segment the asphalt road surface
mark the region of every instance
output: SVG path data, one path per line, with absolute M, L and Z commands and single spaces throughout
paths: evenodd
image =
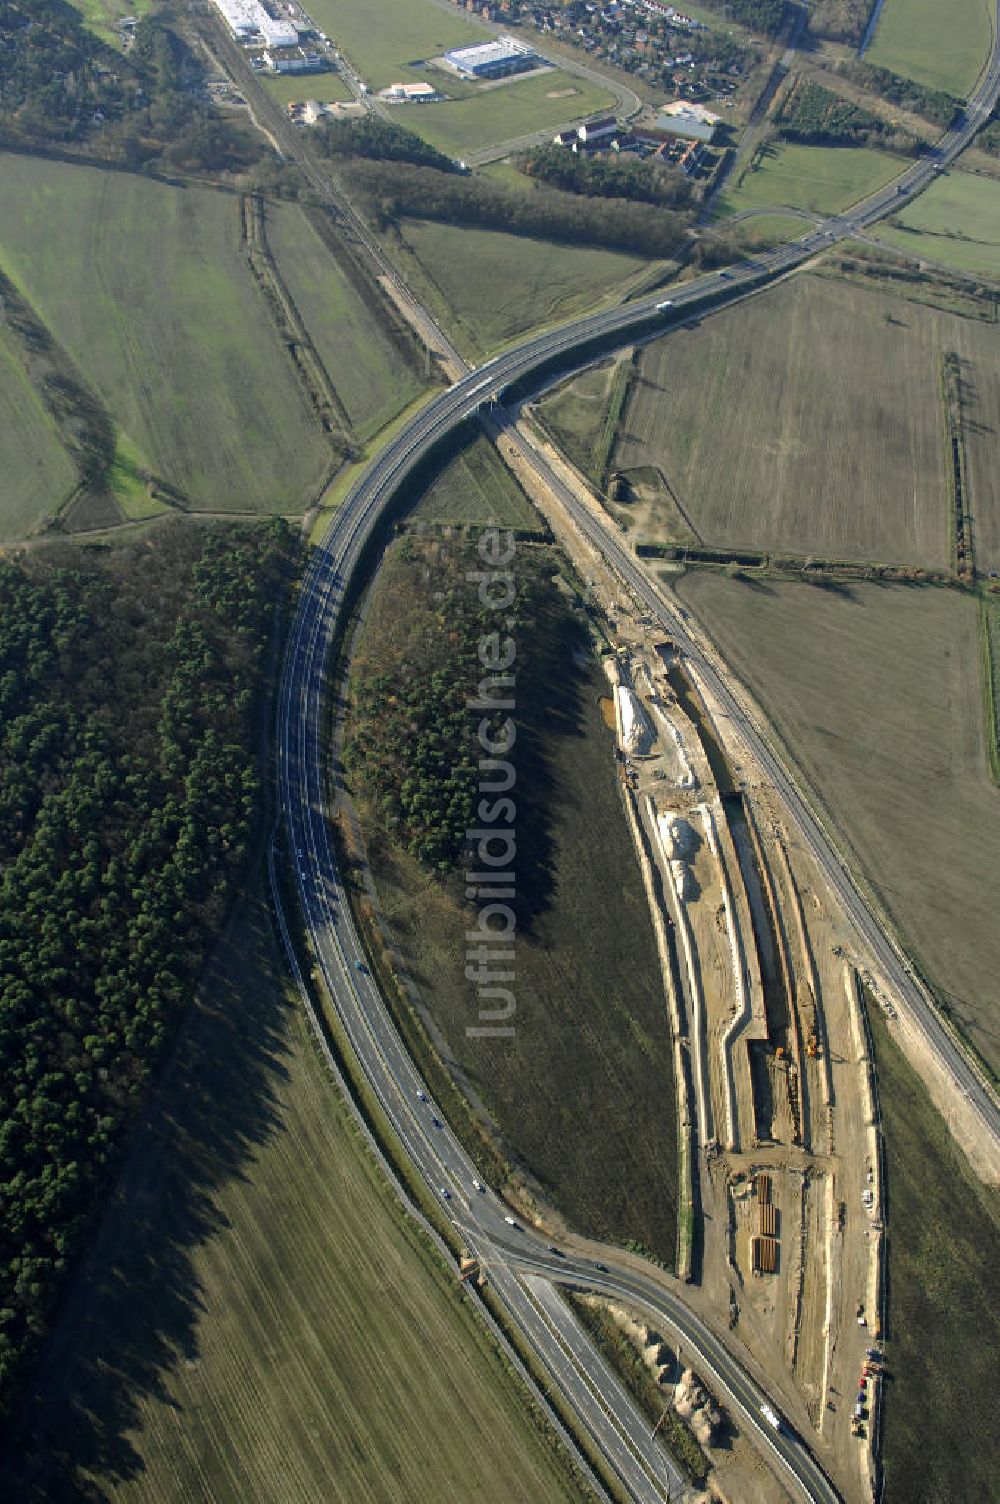
M 470 1247 L 488 1262 L 492 1282 L 515 1323 L 601 1447 L 629 1496 L 643 1503 L 677 1496 L 677 1477 L 648 1439 L 649 1427 L 575 1322 L 551 1294 L 552 1284 L 570 1284 L 641 1306 L 655 1323 L 681 1339 L 695 1366 L 770 1457 L 776 1470 L 798 1497 L 832 1502 L 838 1495 L 802 1440 L 786 1426 L 776 1433 L 761 1418 L 760 1406 L 768 1397 L 724 1343 L 662 1283 L 617 1263 L 608 1249 L 606 1273 L 591 1263 L 551 1252 L 530 1230 L 510 1227 L 507 1208 L 487 1189 L 474 1189 L 475 1167 L 432 1105 L 373 982 L 343 892 L 327 829 L 323 722 L 329 649 L 341 609 L 344 589 L 386 507 L 414 465 L 455 426 L 556 356 L 583 361 L 594 339 L 627 343 L 659 318 L 665 332 L 676 319 L 737 299 L 901 207 L 965 146 L 993 108 L 1000 88 L 1000 54 L 996 49 L 959 123 L 901 177 L 852 209 L 809 230 L 800 240 L 675 289 L 669 301 L 653 297 L 599 312 L 532 338 L 481 366 L 425 406 L 376 458 L 357 481 L 309 561 L 288 643 L 279 708 L 280 788 L 288 849 L 310 945 L 362 1070 L 418 1172 Z M 550 471 L 549 480 L 576 521 L 697 667 L 772 781 L 899 1002 L 954 1073 L 985 1126 L 1000 1138 L 1000 1111 L 881 927 L 765 737 L 731 688 L 722 663 L 667 603 L 610 526 L 600 523 Z M 508 427 L 509 436 L 529 453 L 522 437 Z M 535 469 L 545 464 L 530 450 Z

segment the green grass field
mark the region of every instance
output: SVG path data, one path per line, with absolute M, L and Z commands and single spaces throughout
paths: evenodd
M 614 398 L 615 373 L 620 363 L 610 360 L 589 368 L 557 387 L 540 401 L 540 411 L 557 442 L 574 464 L 598 486 L 601 482 L 600 472 L 604 455 L 604 436 Z
M 583 1499 L 523 1390 L 426 1239 L 405 1219 L 322 1066 L 277 954 L 265 904 L 254 894 L 240 908 L 199 992 L 195 1010 L 145 1126 L 140 1130 L 86 1270 L 64 1313 L 32 1413 L 34 1443 L 10 1499 L 98 1498 L 129 1504 L 201 1499 L 236 1504 L 252 1499 L 280 1504 L 386 1504 L 390 1500 L 498 1504 Z
M 550 613 L 549 629 L 518 645 L 517 726 L 530 763 L 518 768 L 517 851 L 516 1033 L 510 1040 L 468 1036 L 466 1027 L 477 1023 L 477 995 L 465 974 L 470 909 L 457 881 L 438 882 L 385 833 L 372 810 L 361 810 L 385 920 L 460 1075 L 492 1115 L 515 1163 L 525 1165 L 545 1196 L 577 1229 L 617 1241 L 637 1240 L 672 1265 L 676 1250 L 677 1146 L 669 1025 L 649 913 L 617 786 L 611 740 L 597 703 L 608 683 L 593 659 L 576 659 L 566 610 Z M 368 674 L 391 673 L 411 654 L 422 614 L 438 611 L 423 560 L 438 544 L 407 539 L 390 549 L 377 577 L 353 666 L 352 693 Z M 522 543 L 520 568 L 528 568 L 526 554 L 558 569 L 557 551 Z
M 55 424 L 25 375 L 7 331 L 0 330 L 0 474 L 3 478 L 0 490 L 0 542 L 23 538 L 42 518 L 57 512 L 76 483 L 76 470 L 61 442 Z
M 269 92 L 279 103 L 300 102 L 308 99 L 323 102 L 348 101 L 353 98 L 350 88 L 338 72 L 330 71 L 307 75 L 280 76 L 272 78 L 263 75 L 261 79 Z
M 756 215 L 732 227 L 741 247 L 748 251 L 764 250 L 800 237 L 809 229 L 808 221 L 794 215 L 766 214 Z
M 979 1183 L 928 1099 L 925 1088 L 891 1038 L 880 1014 L 871 1010 L 887 1158 L 890 1301 L 886 1343 L 891 1378 L 885 1389 L 884 1467 L 886 1504 L 934 1504 L 947 1499 L 988 1499 L 994 1495 L 1000 1468 L 1000 1434 L 995 1423 L 996 1361 L 1000 1346 L 996 1293 L 1000 1285 L 1000 1193 Z
M 548 322 L 582 312 L 623 289 L 650 266 L 650 262 L 619 252 L 563 245 L 499 232 L 419 221 L 406 221 L 402 228 L 402 241 L 387 245 L 417 293 L 446 328 L 462 351 L 475 360 L 525 332 Z
M 824 147 L 784 143 L 766 146 L 758 165 L 748 165 L 742 176 L 731 180 L 717 202 L 720 214 L 753 208 L 796 208 L 825 214 L 842 211 L 868 195 L 905 169 L 906 161 L 888 153 L 870 148 Z
M 337 391 L 354 431 L 363 441 L 368 439 L 401 411 L 419 393 L 422 383 L 391 337 L 346 278 L 315 229 L 297 207 L 269 204 L 266 210 L 268 243 L 281 275 Z
M 504 527 L 541 532 L 544 525 L 511 473 L 499 458 L 493 445 L 483 436 L 479 435 L 454 457 L 423 493 L 415 508 L 408 515 L 415 520 L 458 525 L 495 523 Z
M 1000 281 L 1000 183 L 987 178 L 956 171 L 942 175 L 922 194 L 887 223 L 883 223 L 872 232 L 878 239 L 891 244 L 915 258 L 923 258 Z
M 143 17 L 152 9 L 153 0 L 69 0 L 73 7 L 81 13 L 90 29 L 105 40 L 114 44 L 118 43 L 117 23 L 125 16 Z
M 0 192 L 19 209 L 0 226 L 0 262 L 108 408 L 135 459 L 182 492 L 196 509 L 263 513 L 300 511 L 319 488 L 331 465 L 330 451 L 295 382 L 289 360 L 240 250 L 238 203 L 234 196 L 196 188 L 172 188 L 132 175 L 7 154 L 0 161 Z
M 376 90 L 395 82 L 419 80 L 420 74 L 411 65 L 439 56 L 447 50 L 478 43 L 488 39 L 490 32 L 468 21 L 456 7 L 454 14 L 424 0 L 379 0 L 377 23 L 368 8 L 351 0 L 315 0 L 309 14 L 346 56 L 365 82 Z
M 975 83 L 989 55 L 995 9 L 990 0 L 949 0 L 946 5 L 937 0 L 886 0 L 872 45 L 865 55 L 865 61 L 963 98 Z
M 842 829 L 914 954 L 960 1025 L 995 1069 L 1000 1068 L 1000 928 L 995 921 L 1000 901 L 1000 793 L 990 779 L 984 721 L 985 701 L 977 601 L 945 589 L 863 585 L 833 590 L 807 584 L 734 581 L 714 572 L 698 571 L 685 576 L 677 591 L 705 622 L 739 675 L 752 687 L 835 822 Z
M 947 568 L 950 560 L 948 481 L 940 381 L 941 353 L 954 347 L 976 354 L 972 369 L 1000 368 L 1000 339 L 995 327 L 955 317 L 846 281 L 803 275 L 745 304 L 643 347 L 612 460 L 612 469 L 628 472 L 656 466 L 665 482 L 646 512 L 632 506 L 621 511 L 641 539 L 656 542 L 680 541 L 674 494 L 696 533 L 706 545 Z M 996 459 L 995 435 L 975 439 Z M 982 496 L 984 518 L 1000 501 Z M 546 409 L 562 400 L 554 393 Z
M 393 117 L 444 152 L 456 157 L 550 127 L 554 130 L 564 124 L 610 108 L 614 103 L 614 94 L 594 83 L 557 70 L 550 70 L 546 73 L 481 89 L 468 97 L 397 110 Z M 447 78 L 440 85 L 447 92 Z

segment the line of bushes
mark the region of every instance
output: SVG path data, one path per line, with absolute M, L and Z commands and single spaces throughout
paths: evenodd
M 923 118 L 944 129 L 952 124 L 961 102 L 945 91 L 930 88 L 910 79 L 901 77 L 886 69 L 859 61 L 847 61 L 841 64 L 838 71 L 851 81 L 884 99 Z
M 785 98 L 776 118 L 780 135 L 787 140 L 810 144 L 888 147 L 904 151 L 913 151 L 918 144 L 911 134 L 820 85 L 810 81 L 801 81 Z
M 459 175 L 396 161 L 354 159 L 346 162 L 342 173 L 355 200 L 381 229 L 408 217 L 504 231 L 511 234 L 575 244 L 597 246 L 655 258 L 676 257 L 686 249 L 691 215 L 621 199 L 590 199 L 540 185 L 532 194 L 513 191 L 485 178 Z

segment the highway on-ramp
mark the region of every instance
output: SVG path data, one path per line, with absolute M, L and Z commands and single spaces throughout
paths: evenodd
M 424 406 L 360 475 L 307 564 L 289 637 L 279 704 L 279 776 L 288 850 L 310 948 L 361 1068 L 418 1173 L 470 1247 L 486 1260 L 508 1314 L 603 1449 L 628 1496 L 642 1502 L 678 1496 L 680 1481 L 657 1447 L 650 1447 L 646 1422 L 561 1304 L 554 1303 L 537 1282 L 571 1284 L 636 1304 L 681 1340 L 742 1425 L 754 1433 L 796 1495 L 832 1502 L 837 1493 L 801 1439 L 786 1427 L 776 1433 L 759 1418 L 767 1396 L 725 1344 L 661 1280 L 637 1274 L 607 1253 L 608 1269 L 553 1252 L 529 1230 L 509 1227 L 506 1209 L 488 1189 L 474 1189 L 475 1166 L 434 1108 L 371 977 L 340 880 L 328 832 L 324 725 L 329 651 L 342 611 L 344 591 L 394 496 L 413 467 L 461 422 L 554 359 L 583 360 L 595 341 L 624 342 L 693 313 L 745 295 L 903 205 L 964 147 L 992 110 L 1000 87 L 1000 56 L 995 49 L 978 88 L 956 125 L 900 178 L 854 208 L 811 229 L 799 241 L 672 289 L 669 301 L 652 297 L 543 332 L 486 363 Z M 669 605 L 620 539 L 550 473 L 550 482 L 581 528 L 685 651 L 768 774 L 897 998 L 956 1076 L 990 1132 L 1000 1131 L 998 1106 L 892 945 L 742 698 L 733 693 L 722 663 Z M 545 463 L 531 450 L 535 468 Z

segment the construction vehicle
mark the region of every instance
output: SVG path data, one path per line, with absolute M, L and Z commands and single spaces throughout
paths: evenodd
M 809 1036 L 806 1047 L 806 1053 L 809 1058 L 817 1058 L 819 1051 L 819 1046 L 817 1037 L 815 1033 Z

